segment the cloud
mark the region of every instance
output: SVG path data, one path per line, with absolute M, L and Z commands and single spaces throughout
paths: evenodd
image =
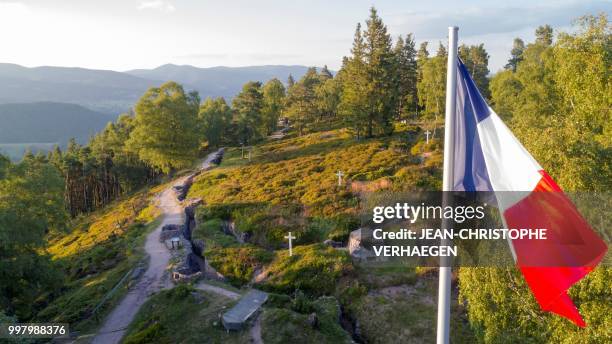
M 516 7 L 494 8 L 474 7 L 458 11 L 412 12 L 403 14 L 403 20 L 394 27 L 400 32 L 414 32 L 418 39 L 428 39 L 444 37 L 448 26 L 454 25 L 459 26 L 462 37 L 513 32 L 546 24 L 556 27 L 568 26 L 574 18 L 587 14 L 595 14 L 603 11 L 607 13 L 610 9 L 610 4 L 602 1 L 591 1 L 593 2 L 568 3 L 560 5 L 549 6 Z
M 141 1 L 139 6 L 138 7 L 139 10 L 154 10 L 164 12 L 172 12 L 176 10 L 176 8 L 170 2 L 162 0 L 143 0 L 145 1 Z

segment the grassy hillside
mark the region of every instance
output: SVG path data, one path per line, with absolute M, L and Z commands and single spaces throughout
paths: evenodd
M 322 241 L 329 238 L 346 242 L 349 231 L 359 228 L 359 206 L 365 196 L 382 190 L 399 191 L 422 189 L 432 190 L 440 187 L 440 167 L 442 158 L 438 139 L 425 144 L 422 130 L 417 126 L 398 126 L 394 136 L 357 141 L 344 129 L 310 133 L 301 137 L 293 135 L 278 141 L 269 141 L 253 147 L 251 159 L 243 158 L 241 148 L 229 148 L 220 167 L 197 178 L 188 197 L 202 197 L 206 205 L 198 210 L 198 227 L 193 236 L 206 242 L 206 254 L 211 264 L 237 286 L 253 283 L 260 288 L 284 295 L 296 303 L 295 290 L 303 291 L 309 304 L 321 295 L 335 295 L 342 303 L 345 321 L 357 324 L 359 335 L 371 342 L 389 342 L 398 332 L 401 339 L 427 343 L 432 340 L 435 319 L 434 286 L 429 271 L 410 268 L 361 268 L 354 266 L 347 252 L 322 245 Z M 296 332 L 310 333 L 304 313 L 272 306 L 263 312 L 264 340 L 281 343 Z M 453 317 L 464 339 L 469 341 L 471 334 L 465 325 L 464 311 L 455 304 Z M 297 236 L 293 257 L 289 257 L 284 236 L 289 230 Z M 281 322 L 290 329 L 282 332 L 265 331 L 266 327 Z M 234 226 L 234 234 L 247 240 L 240 244 L 234 236 L 222 233 L 231 222 Z M 340 169 L 344 174 L 344 183 L 339 187 L 336 173 Z M 330 340 L 312 332 L 308 337 L 324 342 Z M 393 305 L 402 304 L 401 311 Z
M 341 213 L 354 213 L 358 204 L 358 194 L 362 191 L 374 191 L 386 188 L 397 190 L 431 186 L 437 187 L 439 171 L 428 163 L 420 165 L 418 149 L 413 155 L 409 150 L 415 140 L 420 139 L 417 132 L 402 131 L 391 137 L 357 141 L 345 129 L 314 133 L 254 146 L 251 161 L 242 158 L 240 148 L 229 149 L 221 166 L 197 179 L 190 192 L 189 197 L 202 197 L 207 204 L 232 203 L 262 203 L 281 206 L 292 204 L 299 206 L 305 216 L 331 216 Z M 337 170 L 345 174 L 345 179 L 351 182 L 338 187 Z M 438 161 L 439 157 L 433 156 L 427 159 Z
M 118 288 L 102 306 L 94 313 L 94 309 L 122 278 L 139 264 L 143 264 L 144 252 L 143 248 L 145 235 L 157 225 L 158 211 L 150 202 L 154 194 L 161 190 L 162 186 L 146 190 L 112 204 L 99 211 L 76 219 L 70 232 L 51 238 L 48 250 L 54 260 L 65 272 L 67 277 L 62 290 L 41 297 L 37 319 L 43 321 L 71 323 L 71 331 L 86 331 L 98 326 L 99 322 L 126 291 L 125 286 Z

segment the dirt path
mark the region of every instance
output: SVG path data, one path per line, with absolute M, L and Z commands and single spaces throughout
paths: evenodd
M 201 282 L 196 283 L 195 288 L 200 290 L 207 291 L 219 294 L 227 297 L 231 299 L 236 300 L 240 299 L 242 295 L 238 293 L 219 287 L 205 283 L 205 282 L 201 281 Z
M 171 186 L 162 192 L 156 199 L 163 216 L 162 223 L 152 232 L 147 236 L 144 248 L 149 257 L 149 263 L 146 271 L 138 282 L 128 293 L 108 316 L 91 343 L 96 344 L 112 344 L 119 343 L 129 325 L 140 308 L 146 301 L 150 295 L 161 290 L 171 288 L 172 284 L 167 271 L 171 254 L 164 244 L 158 241 L 162 227 L 167 224 L 181 224 L 184 220 L 184 211 Z M 217 152 L 208 155 L 199 168 L 206 170 L 211 168 L 211 161 Z M 181 184 L 187 176 L 176 180 L 173 185 Z
M 252 340 L 252 343 L 257 344 L 263 344 L 263 341 L 261 333 L 261 323 L 262 315 L 258 314 L 252 327 L 250 331 L 251 336 Z

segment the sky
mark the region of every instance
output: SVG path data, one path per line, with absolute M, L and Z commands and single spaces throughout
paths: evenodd
M 612 1 L 569 0 L 453 1 L 390 0 L 386 1 L 332 0 L 289 1 L 285 0 L 105 0 L 0 0 L 0 62 L 18 64 L 30 67 L 44 65 L 79 67 L 122 71 L 139 68 L 153 68 L 166 63 L 195 65 L 199 67 L 265 65 L 287 65 L 328 66 L 336 71 L 340 66 L 342 57 L 349 54 L 356 23 L 366 21 L 371 5 L 375 6 L 395 41 L 397 36 L 413 33 L 417 42 L 430 41 L 431 50 L 436 50 L 439 41 L 446 42 L 448 25 L 459 25 L 459 43 L 474 44 L 483 42 L 490 55 L 489 68 L 494 73 L 506 64 L 514 37 L 520 37 L 528 42 L 533 40 L 535 27 L 548 23 L 558 31 L 570 31 L 573 19 L 585 14 L 612 13 Z

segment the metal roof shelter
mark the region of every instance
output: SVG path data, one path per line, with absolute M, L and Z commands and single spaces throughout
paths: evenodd
M 243 296 L 238 303 L 222 316 L 222 323 L 227 330 L 240 330 L 249 319 L 258 311 L 268 298 L 268 293 L 253 289 Z

